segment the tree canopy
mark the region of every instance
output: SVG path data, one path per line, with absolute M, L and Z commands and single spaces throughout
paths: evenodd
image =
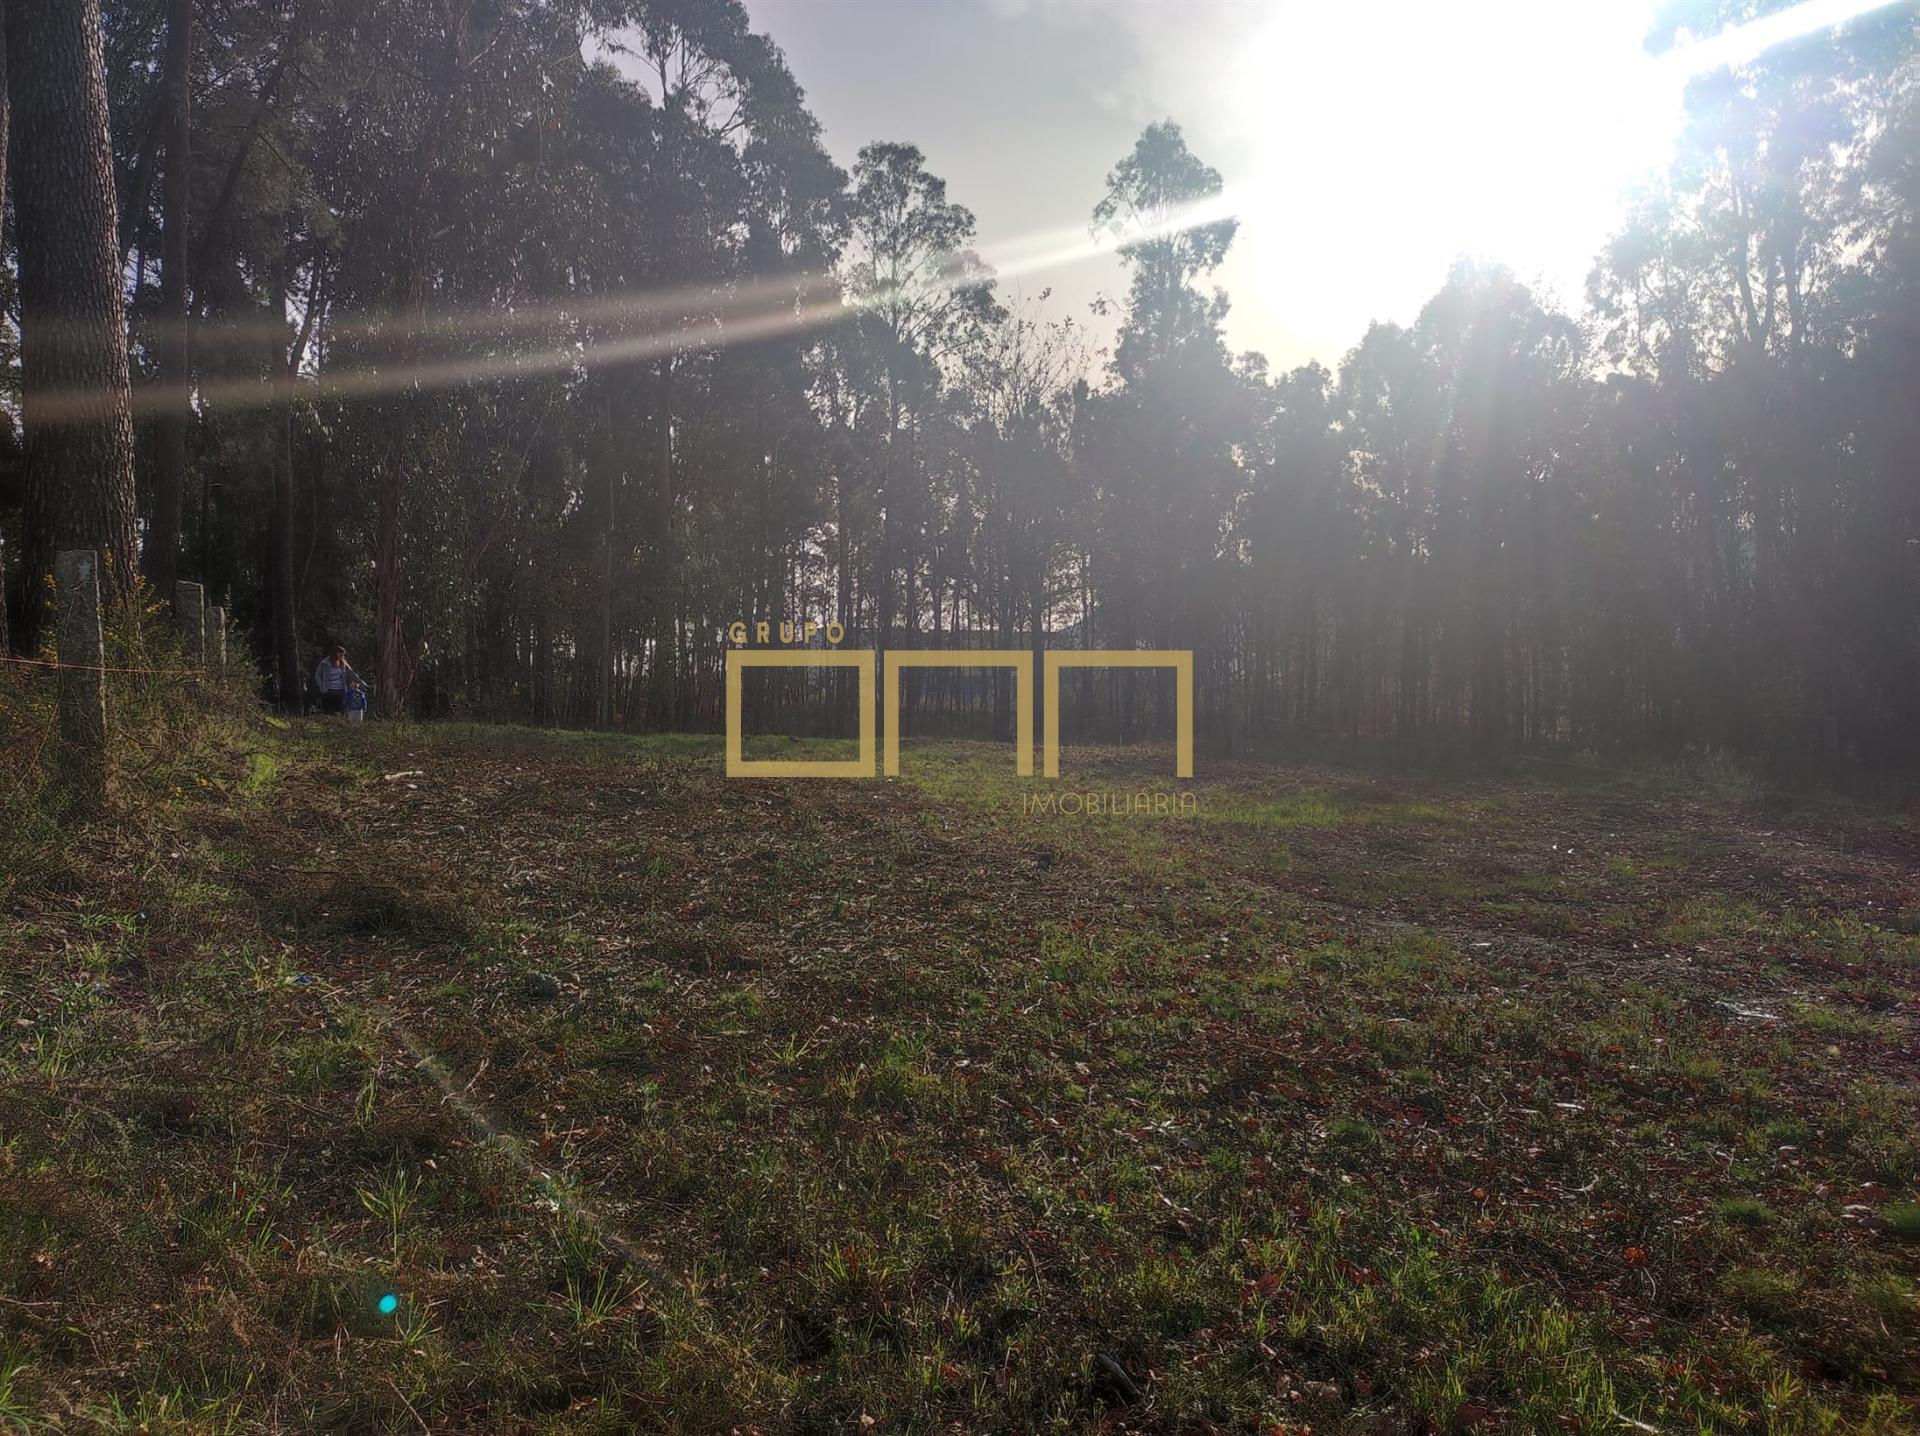
M 1192 647 L 1207 741 L 1224 745 L 1297 731 L 1587 746 L 1689 744 L 1910 761 L 1920 722 L 1920 414 L 1911 397 L 1920 362 L 1920 73 L 1913 12 L 1893 6 L 1693 80 L 1678 154 L 1595 258 L 1583 310 L 1563 313 L 1495 264 L 1463 259 L 1411 324 L 1374 324 L 1338 364 L 1283 372 L 1228 349 L 1214 273 L 1236 238 L 1221 179 L 1168 119 L 1115 161 L 1088 225 L 1117 244 L 1130 276 L 1112 352 L 1094 356 L 1081 326 L 999 283 L 974 252 L 975 218 L 907 140 L 874 141 L 841 171 L 782 53 L 735 0 L 276 0 L 244 5 L 105 2 L 100 27 L 121 285 L 134 411 L 133 491 L 148 574 L 199 578 L 231 606 L 287 702 L 313 651 L 339 642 L 372 655 L 388 711 L 639 728 L 718 724 L 726 628 L 734 619 L 838 618 L 862 644 Z M 0 360 L 34 445 L 37 386 L 63 383 L 33 322 L 42 204 L 15 166 Z M 0 533 L 15 643 L 39 642 L 32 602 L 63 523 L 24 481 L 17 404 L 0 455 Z M 1127 679 L 1075 689 L 1073 723 L 1128 735 L 1166 721 L 1152 682 Z M 1006 724 L 1005 695 L 916 682 L 908 721 Z M 11 55 L 16 147 L 45 110 Z M 1724 0 L 1696 32 L 1775 7 Z

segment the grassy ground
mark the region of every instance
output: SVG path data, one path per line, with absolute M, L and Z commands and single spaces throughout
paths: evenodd
M 1920 832 L 1889 811 L 1593 774 L 1444 781 L 1203 760 L 1191 817 L 1027 814 L 1004 749 L 910 744 L 901 781 L 725 781 L 714 741 L 313 724 L 184 753 L 0 912 L 0 1426 L 67 1430 L 1012 1431 L 1907 1431 L 1920 1398 L 1920 937 Z M 1070 751 L 1068 791 L 1167 790 L 1167 752 Z

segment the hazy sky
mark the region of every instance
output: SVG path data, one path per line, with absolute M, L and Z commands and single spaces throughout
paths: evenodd
M 1617 220 L 1622 186 L 1665 161 L 1678 91 L 1654 83 L 1659 66 L 1641 49 L 1653 0 L 1210 0 L 1165 4 L 1147 0 L 745 0 L 755 25 L 781 44 L 838 161 L 849 167 L 861 143 L 890 138 L 918 143 L 954 198 L 974 210 L 986 254 L 1039 233 L 1082 239 L 1108 170 L 1151 120 L 1179 120 L 1195 153 L 1222 172 L 1242 222 L 1230 259 L 1217 276 L 1234 301 L 1227 332 L 1234 349 L 1260 349 L 1280 368 L 1315 358 L 1333 365 L 1374 317 L 1410 321 L 1463 251 L 1500 259 L 1577 304 L 1591 259 Z M 1095 295 L 1125 293 L 1118 262 L 1100 253 L 1018 281 L 1028 295 L 1052 285 L 1051 312 L 1082 318 Z

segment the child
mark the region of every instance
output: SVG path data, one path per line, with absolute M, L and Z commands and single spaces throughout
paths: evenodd
M 349 722 L 364 721 L 368 706 L 368 695 L 362 682 L 356 677 L 351 683 L 345 697 L 345 715 Z

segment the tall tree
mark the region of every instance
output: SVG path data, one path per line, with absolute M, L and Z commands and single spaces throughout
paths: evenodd
M 1226 529 L 1237 482 L 1235 446 L 1249 435 L 1251 413 L 1220 333 L 1228 302 L 1221 291 L 1201 292 L 1200 283 L 1225 259 L 1237 223 L 1209 212 L 1222 190 L 1221 175 L 1192 154 L 1177 123 L 1150 124 L 1108 177 L 1106 192 L 1093 211 L 1093 225 L 1114 235 L 1131 272 L 1129 294 L 1111 366 L 1111 383 L 1095 408 L 1092 450 L 1098 493 L 1100 584 L 1108 598 L 1100 617 L 1108 646 L 1135 647 L 1143 640 L 1195 648 L 1211 694 L 1224 692 L 1226 633 L 1204 629 L 1202 616 L 1222 613 Z M 1139 683 L 1130 669 L 1120 676 L 1122 730 L 1132 735 Z
M 1073 394 L 1088 361 L 1079 330 L 1071 321 L 1045 321 L 1039 312 L 1048 295 L 1044 291 L 1031 305 L 1011 307 L 966 350 L 963 378 L 972 407 L 979 532 L 973 574 L 997 629 L 1000 648 L 1013 648 L 1016 633 L 1024 626 L 1036 676 L 1043 672 L 1046 640 L 1055 606 L 1055 586 L 1071 523 L 1082 515 L 1079 473 L 1072 461 Z M 995 686 L 995 732 L 1010 733 L 1005 674 Z M 1043 685 L 1034 695 L 1034 724 L 1042 723 L 1047 696 Z
M 101 0 L 135 380 L 160 398 L 174 309 L 174 152 L 190 154 L 197 225 L 189 251 L 195 493 L 181 543 L 299 686 L 298 643 L 387 641 L 414 710 L 661 727 L 721 721 L 725 624 L 738 617 L 837 616 L 860 636 L 1193 647 L 1209 736 L 1319 728 L 1494 742 L 1732 744 L 1754 750 L 1900 754 L 1920 728 L 1920 500 L 1911 481 L 1919 278 L 1915 18 L 1900 6 L 1791 42 L 1693 85 L 1677 162 L 1599 257 L 1584 325 L 1487 265 L 1458 269 L 1411 324 L 1374 326 L 1341 364 L 1271 378 L 1261 357 L 1228 352 L 1213 273 L 1233 236 L 1215 175 L 1170 122 L 1151 126 L 1113 170 L 1094 224 L 1118 237 L 1131 274 L 1112 365 L 1092 376 L 1036 306 L 998 317 L 968 247 L 972 219 L 909 144 L 869 145 L 851 182 L 827 160 L 797 82 L 738 0 L 275 0 L 195 7 L 190 141 L 175 146 L 176 0 Z M 1005 729 L 1007 689 L 946 675 L 910 684 L 906 714 Z M 1136 718 L 1129 677 L 1068 691 L 1072 722 L 1124 734 Z M 146 425 L 150 566 L 161 563 L 168 439 Z M 1697 33 L 1776 7 L 1778 0 L 1688 0 L 1672 13 Z M 796 722 L 825 687 L 796 676 L 779 687 Z M 16 532 L 8 448 L 5 531 Z
M 0 252 L 4 252 L 4 220 L 6 204 L 6 179 L 8 140 L 10 124 L 10 104 L 6 85 L 5 38 L 4 16 L 0 14 Z M 8 601 L 4 541 L 0 539 L 0 659 L 6 658 L 11 651 L 8 617 Z
M 154 426 L 152 522 L 146 545 L 147 571 L 158 592 L 170 599 L 178 567 L 182 496 L 185 483 L 191 402 L 188 345 L 188 234 L 192 180 L 191 111 L 193 28 L 193 0 L 167 0 L 164 87 L 166 163 L 163 186 L 161 306 L 158 321 L 158 411 Z
M 101 551 L 109 594 L 123 600 L 134 591 L 137 558 L 128 354 L 118 259 L 113 163 L 98 0 L 8 0 L 4 20 L 21 308 L 25 469 L 22 559 L 26 598 L 21 617 L 21 644 L 34 647 L 46 624 L 49 575 L 56 550 L 86 547 Z
M 376 582 L 375 673 L 377 700 L 384 715 L 401 713 L 411 676 L 402 623 L 402 510 L 417 432 L 417 386 L 407 371 L 415 364 L 430 280 L 431 190 L 436 179 L 456 101 L 464 98 L 468 24 L 474 8 L 470 0 L 442 0 L 436 24 L 426 26 L 420 38 L 429 83 L 417 109 L 414 172 L 400 198 L 401 209 L 392 249 L 392 284 L 388 322 L 392 328 L 386 356 L 400 377 L 400 388 L 391 401 L 391 429 L 379 477 L 374 561 Z
M 884 385 L 878 491 L 881 531 L 872 580 L 877 648 L 885 651 L 903 614 L 909 634 L 919 630 L 918 544 L 928 505 L 914 450 L 915 433 L 934 411 L 946 363 L 977 330 L 996 315 L 990 274 L 969 249 L 976 228 L 972 211 L 948 198 L 945 180 L 926 171 L 923 153 L 911 144 L 875 142 L 862 147 L 855 167 L 851 215 L 852 252 L 847 291 L 858 315 L 857 327 Z

